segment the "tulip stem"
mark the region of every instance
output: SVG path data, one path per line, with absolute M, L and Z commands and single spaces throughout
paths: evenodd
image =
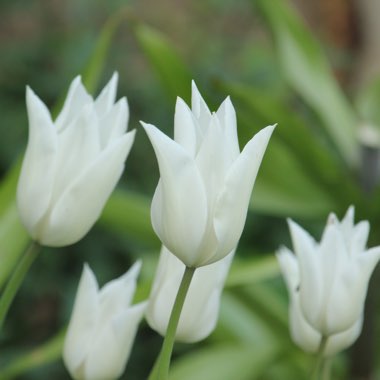
M 160 353 L 149 376 L 148 380 L 167 380 L 168 378 L 171 357 L 175 340 L 176 332 L 181 313 L 188 290 L 196 268 L 186 267 L 178 291 L 171 313 L 166 333 Z
M 12 275 L 8 281 L 0 299 L 0 330 L 1 330 L 6 316 L 10 306 L 26 275 L 30 267 L 36 258 L 41 248 L 39 244 L 33 241 L 29 245 L 25 251 L 23 256 L 16 267 Z
M 325 351 L 328 339 L 328 336 L 322 336 L 320 342 L 316 358 L 315 366 L 314 367 L 311 378 L 313 380 L 328 380 L 329 378 L 329 367 L 326 366 L 326 359 L 324 356 L 324 351 Z

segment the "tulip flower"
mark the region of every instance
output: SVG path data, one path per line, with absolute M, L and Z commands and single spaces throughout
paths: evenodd
M 118 78 L 116 73 L 95 101 L 86 91 L 81 82 L 80 77 L 75 78 L 71 84 L 61 112 L 54 122 L 45 105 L 28 86 L 26 96 L 29 125 L 29 138 L 17 190 L 17 203 L 22 222 L 33 239 L 42 245 L 51 246 L 63 246 L 75 243 L 86 234 L 98 218 L 107 200 L 123 172 L 125 160 L 132 146 L 135 132 L 126 133 L 129 114 L 126 98 L 121 99 L 115 104 L 117 82 Z
M 182 342 L 191 343 L 199 341 L 206 338 L 214 329 L 218 320 L 221 295 L 226 277 L 228 273 L 234 254 L 233 252 L 218 262 L 197 269 L 191 282 L 182 311 L 176 333 L 176 340 Z M 186 266 L 163 245 L 161 251 L 159 261 L 149 300 L 146 314 L 146 318 L 150 327 L 164 336 L 166 332 L 171 312 L 178 289 Z
M 262 130 L 251 139 L 240 154 L 237 135 L 235 110 L 228 97 L 215 113 L 211 113 L 193 82 L 192 93 L 192 110 L 188 107 L 182 99 L 177 99 L 174 122 L 174 140 L 169 138 L 153 125 L 142 123 L 145 129 L 156 153 L 161 177 L 152 200 L 151 215 L 153 228 L 164 245 L 188 267 L 194 268 L 210 264 L 223 258 L 236 248 L 244 226 L 252 190 L 256 176 L 274 126 L 270 126 Z
M 334 214 L 330 214 L 320 243 L 315 242 L 309 234 L 293 221 L 289 220 L 289 225 L 295 254 L 283 247 L 277 255 L 287 286 L 290 297 L 290 306 L 289 310 L 292 339 L 300 346 L 307 351 L 316 352 L 323 337 L 328 339 L 324 355 L 331 355 L 351 345 L 356 339 L 360 333 L 363 319 L 363 312 L 369 279 L 380 258 L 380 247 L 365 249 L 369 231 L 369 224 L 366 220 L 354 225 L 354 208 L 350 207 L 340 223 Z
M 99 290 L 95 276 L 89 267 L 85 264 L 76 297 L 73 311 L 64 344 L 63 356 L 64 362 L 73 379 L 78 380 L 93 380 L 116 379 L 123 373 L 125 368 L 139 323 L 145 311 L 146 302 L 130 306 L 136 287 L 136 281 L 141 265 L 137 262 L 128 272 L 119 278 L 111 281 Z

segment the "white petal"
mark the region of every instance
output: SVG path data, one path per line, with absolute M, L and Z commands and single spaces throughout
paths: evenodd
M 92 103 L 93 101 L 92 97 L 88 94 L 81 81 L 80 76 L 77 76 L 72 82 L 69 88 L 68 94 L 66 98 L 62 109 L 55 121 L 55 125 L 59 133 L 69 124 L 74 121 L 77 116 L 85 106 Z
M 290 297 L 293 297 L 294 293 L 299 292 L 300 280 L 300 276 L 298 264 L 297 260 L 294 254 L 290 250 L 285 247 L 281 247 L 276 255 L 278 261 L 287 286 Z
M 126 97 L 121 98 L 101 120 L 99 124 L 101 129 L 101 139 L 103 147 L 108 145 L 114 140 L 119 138 L 126 132 L 129 118 L 129 109 Z
M 176 340 L 189 343 L 199 341 L 207 337 L 214 329 L 218 319 L 221 294 L 226 277 L 233 258 L 233 252 L 230 255 L 216 263 L 197 269 L 192 280 L 184 305 L 179 322 L 176 334 Z M 147 311 L 147 320 L 150 326 L 164 336 L 165 334 L 171 311 L 180 283 L 183 273 L 185 269 L 185 265 L 163 246 L 161 252 L 158 266 L 154 281 Z
M 352 229 L 351 233 L 352 234 L 346 238 L 349 239 L 351 255 L 359 254 L 363 252 L 366 248 L 370 227 L 370 226 L 368 221 L 361 221 Z
M 190 343 L 201 341 L 211 334 L 218 322 L 221 297 L 225 281 L 234 256 L 234 251 L 222 259 L 214 263 L 197 269 L 194 275 L 183 309 L 179 322 L 177 337 L 178 341 Z
M 329 302 L 326 307 L 328 311 L 327 320 L 327 326 L 331 332 L 338 332 L 346 329 L 356 321 L 363 312 L 370 277 L 374 269 L 380 258 L 380 247 L 376 247 L 357 256 L 355 260 L 350 260 L 340 266 L 339 270 L 335 275 L 338 282 L 331 291 Z M 340 305 L 338 309 L 336 305 Z
M 210 120 L 211 116 L 211 113 L 206 103 L 202 97 L 194 81 L 192 81 L 192 110 L 195 116 L 199 121 L 200 126 L 205 126 L 209 125 Z
M 333 356 L 347 348 L 351 346 L 357 339 L 361 333 L 363 321 L 362 315 L 350 328 L 340 333 L 331 336 L 328 341 L 326 347 L 325 356 Z
M 128 360 L 133 344 L 138 327 L 138 326 L 146 311 L 147 302 L 142 302 L 135 305 L 113 319 L 112 324 L 114 330 L 114 334 L 120 348 L 119 355 L 120 359 L 121 367 L 124 368 Z
M 217 202 L 214 220 L 215 231 L 220 245 L 223 249 L 214 259 L 216 261 L 227 254 L 235 248 L 243 230 L 245 222 L 250 198 L 253 186 L 264 154 L 271 135 L 275 126 L 269 126 L 259 132 L 249 141 L 240 155 L 229 169 L 224 185 L 220 192 Z
M 146 131 L 156 153 L 160 171 L 161 178 L 153 199 L 151 213 L 153 227 L 163 243 L 167 247 L 188 266 L 194 266 L 199 258 L 197 254 L 204 235 L 207 219 L 207 202 L 204 187 L 198 170 L 193 160 L 181 146 L 169 138 L 152 125 L 142 124 Z
M 236 115 L 235 110 L 229 97 L 227 97 L 223 103 L 222 103 L 217 112 L 217 116 L 219 120 L 224 131 L 226 137 L 225 139 L 228 143 L 228 155 L 232 161 L 238 156 L 240 152 L 238 139 L 237 132 L 237 126 Z
M 226 160 L 227 158 L 224 149 L 225 142 L 222 129 L 216 116 L 214 113 L 210 121 L 211 125 L 207 129 L 203 138 L 196 157 L 196 163 L 202 178 L 204 184 L 209 206 L 209 212 L 213 214 L 218 195 L 222 186 L 224 185 L 224 182 L 228 168 L 231 163 Z
M 197 144 L 196 125 L 195 127 L 196 120 L 195 120 L 192 112 L 185 102 L 181 98 L 177 98 L 174 120 L 174 140 L 179 144 L 187 151 L 190 156 L 195 157 L 196 152 L 197 148 Z
M 338 225 L 330 225 L 326 228 L 326 232 L 320 245 L 320 260 L 322 260 L 323 276 L 323 286 L 324 298 L 322 312 L 324 315 L 322 322 L 318 327 L 319 331 L 326 335 L 331 335 L 348 329 L 357 319 L 359 314 L 356 310 L 355 301 L 351 300 L 352 294 L 349 289 L 353 286 L 346 282 L 344 278 L 352 280 L 355 276 L 351 269 L 356 270 L 350 263 L 349 256 L 344 240 Z M 339 309 L 335 306 L 339 304 Z
M 307 352 L 313 353 L 317 352 L 321 338 L 321 334 L 310 325 L 306 320 L 303 315 L 299 302 L 299 296 L 292 298 L 289 308 L 289 317 L 290 331 L 292 339 L 297 345 Z
M 294 222 L 288 219 L 294 250 L 298 260 L 300 273 L 300 299 L 302 311 L 305 317 L 312 326 L 316 328 L 315 323 L 321 323 L 323 303 L 325 301 L 323 298 L 323 275 L 319 256 L 315 246 L 315 243 L 312 237 L 298 225 Z
M 67 333 L 65 339 L 63 353 L 63 358 L 67 367 L 71 373 L 75 373 L 82 364 L 88 352 L 91 348 L 92 335 L 95 333 L 96 322 L 99 309 L 98 298 L 98 285 L 95 276 L 87 264 L 84 267 L 79 285 L 71 318 Z
M 100 152 L 100 140 L 97 127 L 98 121 L 95 111 L 92 105 L 87 105 L 74 121 L 65 128 L 59 136 L 59 140 L 57 158 L 57 168 L 59 168 L 59 174 L 56 175 L 53 192 L 52 203 L 56 203 L 62 194 L 88 167 L 97 157 Z
M 118 81 L 118 74 L 116 71 L 112 76 L 110 80 L 107 84 L 103 89 L 95 101 L 95 107 L 98 113 L 98 115 L 102 115 L 108 112 L 111 108 L 115 101 Z
M 56 131 L 52 122 L 49 112 L 44 104 L 34 93 L 30 88 L 27 88 L 26 95 L 27 107 L 29 122 L 29 135 L 28 144 L 23 163 L 17 189 L 17 199 L 19 212 L 23 223 L 33 238 L 38 239 L 38 223 L 47 211 L 51 197 L 55 173 L 56 163 L 57 141 Z
M 349 235 L 352 230 L 354 226 L 354 213 L 355 211 L 353 206 L 350 206 L 347 211 L 344 217 L 341 222 L 341 225 L 346 237 L 349 238 Z
M 94 380 L 117 379 L 122 373 L 124 369 L 124 359 L 122 362 L 119 354 L 122 349 L 116 336 L 111 322 L 109 321 L 106 325 L 101 327 L 95 336 L 90 350 L 86 358 L 84 372 L 84 380 Z
M 135 292 L 136 288 L 136 283 L 137 279 L 141 266 L 141 261 L 138 261 L 123 275 L 118 278 L 113 280 L 109 282 L 101 289 L 99 294 L 100 298 L 101 305 L 105 313 L 110 314 L 114 314 L 118 313 L 126 308 L 131 304 L 133 296 Z
M 61 197 L 55 206 L 47 223 L 42 242 L 48 246 L 62 246 L 72 244 L 82 238 L 89 230 L 98 218 L 104 206 L 121 175 L 124 168 L 124 162 L 131 148 L 134 139 L 135 131 L 128 133 L 105 150 L 93 163 L 65 192 Z
M 115 379 L 121 376 L 125 369 L 134 340 L 139 323 L 145 310 L 146 304 L 142 303 L 130 308 L 112 317 L 102 329 L 97 336 L 90 353 L 87 358 L 85 370 L 86 374 L 86 379 L 93 380 Z

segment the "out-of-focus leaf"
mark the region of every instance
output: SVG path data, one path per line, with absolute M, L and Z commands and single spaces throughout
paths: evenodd
M 359 92 L 356 98 L 356 107 L 361 118 L 363 123 L 368 123 L 380 129 L 380 106 L 379 108 L 380 100 L 380 77 L 374 80 L 368 85 Z
M 160 247 L 160 243 L 152 228 L 150 218 L 150 200 L 142 195 L 118 189 L 114 191 L 107 203 L 98 222 L 101 226 L 128 237 L 143 245 L 156 248 Z
M 323 122 L 330 137 L 344 159 L 349 166 L 357 167 L 359 162 L 359 152 L 355 129 L 357 121 L 354 113 L 338 85 L 333 75 L 323 52 L 315 39 L 284 0 L 254 0 L 254 4 L 259 8 L 273 33 L 283 70 L 289 82 L 294 88 L 315 111 Z
M 259 346 L 263 344 L 277 344 L 277 338 L 271 328 L 271 326 L 256 313 L 251 304 L 236 297 L 233 291 L 225 290 L 222 297 L 219 320 L 216 328 L 209 339 L 216 341 L 221 341 L 232 340 L 239 343 Z
M 284 296 L 277 290 L 271 287 L 267 284 L 257 284 L 254 286 L 247 286 L 233 289 L 233 294 L 238 297 L 238 299 L 247 303 L 255 313 L 258 316 L 269 326 L 279 341 L 291 342 L 290 341 L 288 326 L 288 303 Z
M 277 261 L 274 255 L 266 255 L 261 257 L 252 259 L 245 259 L 239 260 L 235 258 L 226 282 L 226 287 L 230 287 L 248 285 L 252 285 L 258 282 L 266 280 L 271 279 L 279 275 L 279 266 Z
M 256 130 L 268 125 L 276 123 L 278 124 L 274 134 L 274 138 L 280 138 L 292 151 L 299 159 L 300 163 L 316 180 L 324 185 L 329 186 L 334 185 L 342 177 L 346 174 L 338 163 L 336 158 L 323 141 L 316 131 L 311 128 L 307 125 L 305 120 L 302 120 L 298 114 L 290 110 L 290 105 L 281 102 L 272 95 L 248 85 L 244 84 L 222 81 L 218 81 L 217 86 L 222 90 L 231 96 L 237 110 L 238 117 L 242 111 L 246 121 L 239 125 L 239 136 L 243 134 L 248 141 Z M 255 126 L 252 121 L 258 116 L 264 124 Z
M 3 380 L 9 380 L 18 378 L 24 373 L 56 361 L 61 355 L 65 331 L 63 330 L 50 340 L 25 354 L 20 356 L 0 370 L 0 378 Z
M 262 346 L 256 349 L 251 346 L 244 346 L 229 344 L 231 345 L 224 345 L 208 346 L 208 347 L 189 354 L 173 363 L 169 377 L 170 380 L 228 380 L 234 379 L 243 380 L 253 380 L 261 378 L 262 373 L 265 372 L 268 365 L 276 360 L 277 352 L 277 347 L 273 346 Z
M 185 63 L 180 57 L 166 37 L 158 31 L 142 23 L 137 23 L 134 28 L 134 30 L 138 43 L 156 72 L 159 79 L 173 101 L 174 101 L 178 95 L 188 102 L 190 99 L 190 85 L 192 77 L 190 72 Z
M 17 162 L 10 170 L 0 185 L 0 263 L 0 288 L 4 284 L 14 267 L 26 246 L 29 239 L 28 235 L 25 230 L 20 221 L 15 200 L 15 194 L 20 168 L 20 162 Z
M 320 188 L 318 184 L 305 174 L 302 167 L 299 162 L 285 146 L 278 140 L 272 139 L 269 144 L 268 148 L 263 160 L 253 192 L 251 203 L 252 209 L 263 213 L 275 215 L 307 218 L 324 217 L 330 212 L 337 209 L 337 205 L 327 192 Z
M 101 31 L 94 49 L 83 71 L 83 82 L 89 92 L 91 93 L 95 92 L 102 75 L 112 41 L 117 29 L 122 22 L 126 20 L 129 14 L 129 10 L 126 8 L 122 10 L 119 10 L 110 17 L 109 17 Z
M 104 68 L 112 42 L 114 36 L 121 23 L 129 17 L 129 9 L 125 8 L 124 10 L 120 10 L 108 18 L 100 33 L 93 50 L 89 58 L 82 71 L 82 81 L 89 93 L 94 95 L 101 79 Z M 66 95 L 66 90 L 60 97 L 53 108 L 52 113 L 53 116 L 57 116 L 62 108 Z
M 16 205 L 14 201 L 11 201 L 6 212 L 1 215 L 0 224 L 0 258 L 1 262 L 0 269 L 0 287 L 2 287 L 4 283 L 8 278 L 10 273 L 18 261 L 24 250 L 29 240 L 29 237 L 21 223 L 19 217 Z

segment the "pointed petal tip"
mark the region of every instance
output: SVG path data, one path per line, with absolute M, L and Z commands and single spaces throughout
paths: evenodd
M 72 86 L 76 86 L 80 84 L 81 85 L 83 86 L 82 80 L 82 76 L 81 75 L 77 75 L 72 81 L 70 85 Z
M 343 219 L 348 219 L 354 223 L 355 211 L 355 207 L 352 205 L 350 205 Z
M 155 131 L 159 131 L 159 129 L 155 126 L 153 124 L 142 122 L 144 121 L 140 121 L 141 126 L 143 127 L 149 138 Z
M 115 80 L 118 81 L 119 76 L 118 71 L 115 70 L 112 75 L 111 78 L 111 80 Z
M 83 266 L 82 274 L 80 279 L 80 283 L 86 283 L 88 287 L 88 285 L 94 286 L 97 290 L 98 288 L 98 283 L 96 277 L 94 273 L 87 262 Z
M 128 273 L 130 273 L 132 277 L 137 278 L 138 274 L 139 275 L 142 265 L 142 259 L 138 260 L 132 265 L 128 271 Z

